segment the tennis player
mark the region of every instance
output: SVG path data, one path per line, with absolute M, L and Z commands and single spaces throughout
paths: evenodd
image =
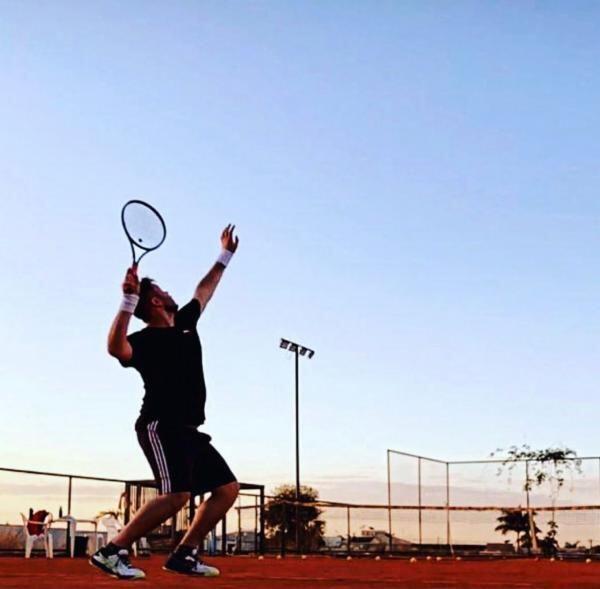
M 128 525 L 107 545 L 91 556 L 89 563 L 114 576 L 124 579 L 145 578 L 145 572 L 131 564 L 128 553 L 131 545 L 187 505 L 191 496 L 210 492 L 210 498 L 200 505 L 190 526 L 180 543 L 169 556 L 163 568 L 169 571 L 195 576 L 217 576 L 220 570 L 203 562 L 198 555 L 198 546 L 234 503 L 239 491 L 239 484 L 226 462 L 210 442 L 211 436 L 196 430 L 205 420 L 206 387 L 203 372 L 201 343 L 196 328 L 199 317 L 206 307 L 238 245 L 238 237 L 234 235 L 235 226 L 228 225 L 221 234 L 222 251 L 214 265 L 198 285 L 191 301 L 180 309 L 171 296 L 148 277 L 139 281 L 135 267 L 128 270 L 123 285 L 123 301 L 108 335 L 108 352 L 124 366 L 136 368 L 144 381 L 145 391 L 141 412 L 135 426 L 138 439 L 155 477 L 159 490 L 159 496 L 143 505 Z M 132 313 L 147 324 L 145 328 L 128 336 L 127 332 Z

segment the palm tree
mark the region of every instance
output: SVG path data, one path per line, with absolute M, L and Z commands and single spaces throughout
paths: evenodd
M 497 518 L 498 524 L 494 531 L 499 531 L 504 535 L 513 532 L 517 534 L 516 543 L 518 552 L 522 546 L 530 550 L 532 545 L 532 540 L 529 517 L 527 511 L 519 509 L 502 509 L 502 515 Z M 534 533 L 536 534 L 541 531 L 534 524 Z M 531 516 L 535 515 L 534 511 Z

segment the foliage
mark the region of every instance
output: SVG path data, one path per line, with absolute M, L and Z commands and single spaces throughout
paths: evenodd
M 94 519 L 98 520 L 106 516 L 111 516 L 115 518 L 115 519 L 119 519 L 120 515 L 119 511 L 113 510 L 105 510 L 97 513 Z
M 565 482 L 566 474 L 581 473 L 581 459 L 577 457 L 577 452 L 569 448 L 550 447 L 542 450 L 532 450 L 526 443 L 520 447 L 512 446 L 506 451 L 506 455 L 498 472 L 499 477 L 507 469 L 509 480 L 515 468 L 520 462 L 527 462 L 529 466 L 523 486 L 524 491 L 531 491 L 534 487 L 539 487 L 546 483 L 550 485 L 553 499 L 555 498 Z M 491 456 L 505 451 L 502 449 L 497 449 Z
M 274 497 L 267 502 L 265 508 L 265 517 L 266 535 L 272 545 L 280 546 L 283 538 L 285 538 L 285 545 L 289 548 L 295 547 L 296 530 L 298 530 L 301 549 L 310 550 L 315 550 L 321 545 L 324 532 L 325 522 L 319 519 L 323 511 L 316 506 L 309 504 L 318 501 L 318 490 L 305 485 L 300 488 L 299 502 L 309 505 L 294 505 L 296 497 L 296 488 L 292 485 L 283 485 L 274 490 Z
M 538 541 L 538 545 L 544 556 L 555 556 L 557 552 L 558 548 L 558 542 L 556 538 L 558 531 L 558 524 L 553 520 L 548 522 L 549 528 L 547 532 L 545 537 Z
M 526 549 L 530 551 L 533 545 L 530 520 L 529 516 L 526 510 L 506 508 L 502 510 L 502 514 L 497 518 L 498 524 L 494 531 L 499 531 L 504 535 L 511 532 L 517 533 L 516 542 L 518 551 L 522 548 Z M 537 534 L 542 531 L 536 526 L 534 521 L 534 532 L 537 540 Z M 536 514 L 532 512 L 531 522 Z

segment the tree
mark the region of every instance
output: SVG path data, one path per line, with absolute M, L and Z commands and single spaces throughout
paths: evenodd
M 549 529 L 545 537 L 538 541 L 538 545 L 540 549 L 545 556 L 555 556 L 557 552 L 558 548 L 558 540 L 557 542 L 556 537 L 558 530 L 558 524 L 553 520 L 548 522 Z
M 523 490 L 529 492 L 535 487 L 540 487 L 546 483 L 550 486 L 551 496 L 554 501 L 565 482 L 565 476 L 568 474 L 572 476 L 573 472 L 581 473 L 581 459 L 577 457 L 577 452 L 569 448 L 550 447 L 542 450 L 532 450 L 526 443 L 520 447 L 512 446 L 507 450 L 507 456 L 503 459 L 502 464 L 498 471 L 498 476 L 502 475 L 505 468 L 510 478 L 514 469 L 518 463 L 526 462 L 529 466 L 523 485 Z M 492 457 L 503 450 L 499 449 L 491 455 Z
M 514 469 L 519 463 L 526 462 L 525 478 L 523 482 L 523 489 L 528 495 L 533 488 L 539 488 L 543 486 L 549 486 L 551 502 L 554 506 L 561 489 L 564 485 L 566 476 L 575 473 L 581 473 L 581 459 L 577 457 L 577 452 L 569 448 L 551 447 L 540 450 L 533 450 L 526 443 L 520 447 L 512 446 L 507 450 L 507 455 L 503 460 L 497 474 L 501 476 L 505 470 L 510 480 Z M 531 550 L 532 544 L 534 538 L 539 548 L 545 553 L 556 552 L 558 545 L 556 538 L 558 526 L 554 521 L 549 521 L 549 531 L 541 541 L 537 537 L 538 529 L 533 519 L 536 514 L 532 510 L 531 519 L 534 529 L 534 537 L 529 533 L 530 524 L 527 525 L 527 536 L 523 538 L 523 546 Z M 498 449 L 492 456 L 504 450 Z M 501 528 L 504 523 L 495 529 Z
M 324 532 L 325 522 L 319 518 L 323 512 L 318 506 L 310 505 L 318 500 L 318 490 L 308 486 L 301 486 L 299 499 L 301 503 L 307 504 L 296 507 L 295 503 L 296 495 L 296 488 L 292 485 L 282 485 L 274 490 L 274 496 L 265 505 L 265 522 L 267 539 L 275 546 L 281 546 L 282 538 L 285 537 L 285 545 L 287 549 L 295 547 L 296 531 L 298 527 L 300 546 L 306 550 L 314 550 L 321 546 Z
M 517 551 L 524 548 L 530 551 L 532 546 L 532 540 L 530 520 L 529 516 L 526 510 L 518 509 L 505 509 L 502 509 L 502 515 L 496 519 L 500 523 L 496 526 L 495 531 L 499 531 L 504 535 L 511 532 L 516 533 L 517 537 L 516 536 Z M 537 535 L 541 530 L 536 527 L 534 522 L 534 533 Z M 531 516 L 535 515 L 534 511 Z

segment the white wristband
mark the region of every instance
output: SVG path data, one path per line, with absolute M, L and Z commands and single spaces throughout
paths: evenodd
M 122 311 L 133 314 L 135 310 L 139 300 L 139 296 L 136 294 L 124 294 L 119 310 Z
M 217 263 L 219 263 L 226 267 L 231 259 L 234 253 L 226 249 L 223 249 L 217 259 Z

